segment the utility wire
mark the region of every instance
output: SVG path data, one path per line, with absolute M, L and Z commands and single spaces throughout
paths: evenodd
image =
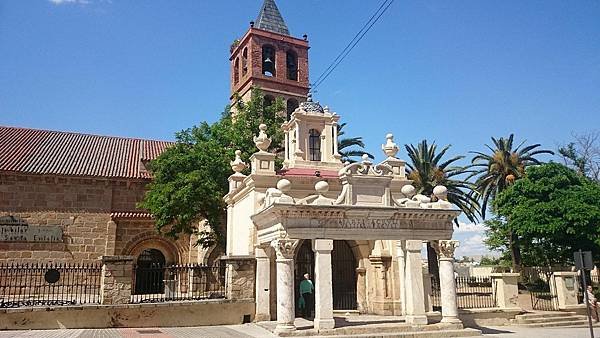
M 378 22 L 382 15 L 384 14 L 394 1 L 395 0 L 384 0 L 380 6 L 375 12 L 363 26 L 355 35 L 354 37 L 338 55 L 330 65 L 321 74 L 313 84 L 311 87 L 312 90 L 316 89 L 320 84 L 324 82 L 327 78 L 337 67 L 354 48 L 362 39 L 373 26 L 374 24 Z

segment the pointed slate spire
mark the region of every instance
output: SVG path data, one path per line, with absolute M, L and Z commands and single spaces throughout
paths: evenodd
M 257 18 L 255 25 L 255 27 L 261 29 L 285 35 L 290 35 L 288 28 L 274 0 L 265 0 Z

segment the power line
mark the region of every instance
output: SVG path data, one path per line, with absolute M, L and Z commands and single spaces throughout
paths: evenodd
M 313 84 L 312 87 L 312 91 L 316 88 L 327 79 L 327 78 L 337 67 L 362 39 L 387 10 L 395 0 L 384 0 L 383 2 L 375 12 L 363 26 L 355 35 L 354 37 L 338 55 L 328 67 L 321 74 Z

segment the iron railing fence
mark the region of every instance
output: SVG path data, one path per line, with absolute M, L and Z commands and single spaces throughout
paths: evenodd
M 0 308 L 8 308 L 38 306 L 57 306 L 87 304 L 100 304 L 101 265 L 97 264 L 57 263 L 12 263 L 10 264 L 0 264 Z
M 162 266 L 158 264 L 149 266 L 138 266 L 134 267 L 133 274 L 131 303 L 149 303 L 171 301 L 195 300 L 221 298 L 225 298 L 225 265 L 210 266 L 189 264 L 183 265 Z
M 483 308 L 491 308 L 496 307 L 496 302 L 492 278 L 488 276 L 470 276 L 468 277 L 460 276 L 455 278 L 456 283 L 457 301 L 457 307 L 462 309 Z M 438 278 L 432 278 L 432 305 L 434 310 L 441 310 L 441 297 L 440 284 Z
M 525 285 L 530 295 L 532 307 L 532 309 L 536 310 L 547 311 L 557 311 L 559 308 L 558 304 L 558 300 L 555 283 L 548 282 L 541 279 L 538 279 L 531 283 Z

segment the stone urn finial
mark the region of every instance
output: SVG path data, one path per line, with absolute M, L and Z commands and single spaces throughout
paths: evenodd
M 233 171 L 237 174 L 247 168 L 247 164 L 243 162 L 241 158 L 241 151 L 236 149 L 235 154 L 235 160 L 230 162 L 230 165 Z
M 395 158 L 395 157 L 399 150 L 399 148 L 395 142 L 394 143 L 394 138 L 393 134 L 389 133 L 385 136 L 387 140 L 385 145 L 382 145 L 382 149 L 384 152 L 386 156 L 390 157 Z
M 260 124 L 259 127 L 259 135 L 254 137 L 253 140 L 257 148 L 261 151 L 266 152 L 269 147 L 271 143 L 271 138 L 269 138 L 266 132 L 268 126 L 264 124 Z

